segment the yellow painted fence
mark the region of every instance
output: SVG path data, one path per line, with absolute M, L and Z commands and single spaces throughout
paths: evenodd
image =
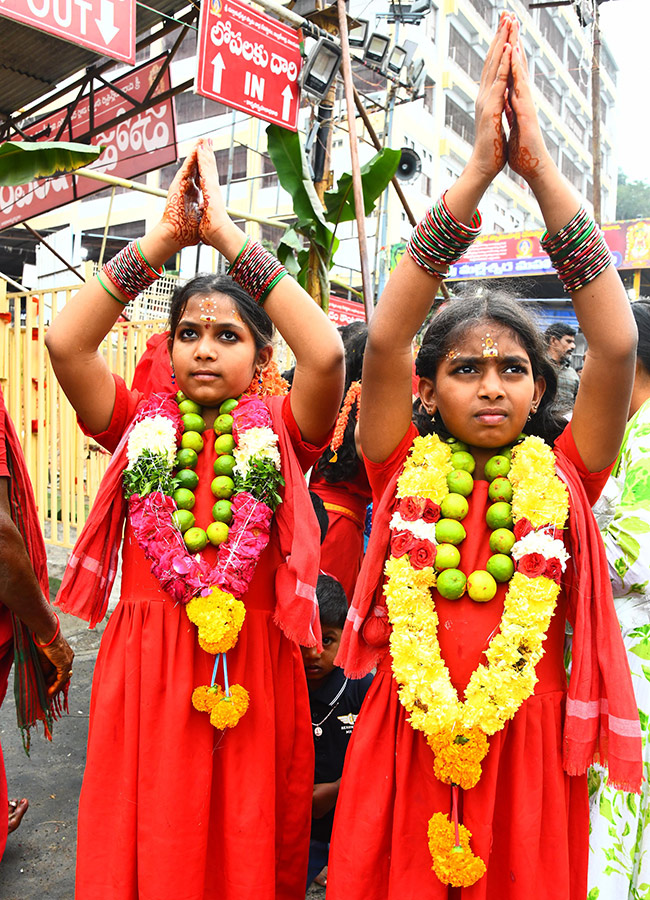
M 76 422 L 76 415 L 55 379 L 44 343 L 47 325 L 81 285 L 37 291 L 24 294 L 6 292 L 6 283 L 0 279 L 0 383 L 8 410 L 20 437 L 34 489 L 40 520 L 47 541 L 66 547 L 73 546 L 78 530 L 84 523 L 110 456 L 94 442 L 83 435 Z M 150 336 L 165 329 L 163 319 L 143 322 L 117 323 L 103 343 L 102 351 L 112 371 L 123 377 L 130 384 L 136 364 Z

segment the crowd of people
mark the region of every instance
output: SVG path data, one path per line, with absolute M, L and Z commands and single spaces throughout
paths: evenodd
M 543 142 L 516 17 L 505 12 L 489 49 L 478 90 L 474 152 L 461 175 L 415 229 L 369 323 L 338 330 L 271 254 L 247 237 L 227 215 L 210 141 L 200 139 L 171 184 L 161 222 L 123 250 L 72 298 L 48 329 L 46 342 L 54 370 L 85 431 L 113 456 L 60 588 L 57 606 L 94 624 L 104 619 L 122 547 L 120 598 L 103 634 L 93 682 L 86 767 L 78 809 L 77 900 L 297 900 L 318 876 L 333 900 L 522 900 L 642 897 L 650 884 L 646 851 L 650 693 L 649 539 L 650 303 L 630 304 L 600 231 L 558 170 Z M 65 709 L 73 657 L 48 598 L 44 548 L 18 437 L 0 405 L 0 696 L 15 656 L 21 728 L 51 724 Z M 480 199 L 506 163 L 531 187 L 547 227 L 543 244 L 570 297 L 588 352 L 580 377 L 567 364 L 575 348 L 576 329 L 556 322 L 543 334 L 520 302 L 491 293 L 451 300 L 429 317 L 441 280 L 480 232 Z M 131 387 L 110 371 L 98 348 L 126 305 L 160 275 L 165 259 L 202 241 L 230 263 L 228 276 L 199 275 L 177 288 L 171 300 L 169 331 L 150 343 Z M 0 795 L 0 852 L 28 805 Z M 271 353 L 275 327 L 296 356 L 295 369 L 284 379 Z M 372 529 L 364 552 L 365 509 L 372 503 Z M 413 373 L 412 345 L 422 335 Z

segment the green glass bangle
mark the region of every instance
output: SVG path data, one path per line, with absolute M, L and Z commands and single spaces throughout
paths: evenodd
M 149 268 L 150 270 L 158 276 L 161 277 L 167 273 L 163 264 L 160 269 L 161 270 L 156 270 L 149 262 L 145 256 L 141 248 L 139 240 L 136 240 L 135 243 L 136 250 L 143 261 Z
M 96 277 L 103 289 L 117 302 L 124 307 L 128 306 L 129 301 L 124 301 L 119 298 L 106 286 L 101 277 L 99 273 L 97 273 Z
M 240 260 L 243 254 L 250 242 L 250 237 L 246 236 L 244 243 L 241 248 L 235 259 L 229 267 L 227 271 L 229 275 L 233 272 Z

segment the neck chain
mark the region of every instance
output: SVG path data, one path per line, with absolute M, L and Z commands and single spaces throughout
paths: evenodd
M 339 691 L 330 703 L 330 709 L 326 716 L 321 721 L 316 723 L 312 722 L 315 738 L 319 738 L 322 736 L 323 732 L 322 726 L 332 714 L 339 705 L 339 699 L 345 690 L 349 680 L 346 676 L 344 683 Z

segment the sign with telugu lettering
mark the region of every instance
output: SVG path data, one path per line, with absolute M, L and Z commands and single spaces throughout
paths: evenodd
M 98 53 L 131 64 L 135 63 L 135 0 L 0 0 L 0 15 L 73 43 L 81 45 Z
M 542 229 L 520 232 L 491 234 L 478 237 L 469 249 L 449 271 L 448 280 L 463 280 L 534 276 L 552 274 L 554 270 L 549 258 L 542 248 L 540 241 L 543 233 Z M 616 269 L 623 270 L 650 268 L 650 219 L 637 220 L 624 220 L 606 223 L 602 227 L 604 238 L 612 253 Z M 406 244 L 401 243 L 391 246 L 391 272 L 406 248 Z
M 328 317 L 337 327 L 348 325 L 356 321 L 365 322 L 366 316 L 363 304 L 333 295 L 330 295 Z
M 301 68 L 300 35 L 297 31 L 237 0 L 205 0 L 201 5 L 198 44 L 198 69 L 194 90 L 199 94 L 296 132 L 299 101 L 298 76 Z
M 173 102 L 172 98 L 156 103 L 156 95 L 171 89 L 168 70 L 156 88 L 150 105 L 146 110 L 133 115 L 117 126 L 109 127 L 92 139 L 93 144 L 106 147 L 100 157 L 88 168 L 123 178 L 132 178 L 176 161 L 177 153 Z M 106 184 L 71 174 L 35 181 L 19 186 L 0 186 L 0 230 L 104 189 Z M 87 95 L 76 106 L 63 108 L 25 129 L 26 135 L 38 135 L 37 140 L 83 141 L 90 129 L 89 100 Z M 115 86 L 125 92 L 137 102 L 142 102 L 164 62 L 164 55 L 116 80 Z M 94 128 L 110 122 L 129 109 L 130 103 L 109 86 L 94 93 L 93 116 Z

